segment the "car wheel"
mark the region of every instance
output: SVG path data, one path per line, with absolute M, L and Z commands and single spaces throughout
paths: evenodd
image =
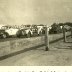
M 22 33 L 23 37 L 25 33 L 24 32 L 23 30 Z
M 42 34 L 41 30 L 39 33 L 39 36 L 43 35 Z
M 27 35 L 28 38 L 31 37 L 31 33 L 29 31 Z
M 7 34 L 5 33 L 3 33 L 2 38 L 7 38 Z
M 17 30 L 16 37 L 20 38 L 21 36 L 21 31 L 19 30 L 18 32 Z

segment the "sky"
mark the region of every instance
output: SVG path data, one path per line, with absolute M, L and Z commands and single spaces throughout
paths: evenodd
M 61 23 L 68 22 L 72 22 L 72 0 L 0 0 L 0 24 L 5 24 L 14 25 L 29 24 L 45 24 L 50 25 L 54 23 L 58 23 L 63 22 Z

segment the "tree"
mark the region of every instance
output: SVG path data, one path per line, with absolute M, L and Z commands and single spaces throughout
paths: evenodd
M 62 31 L 62 30 L 59 24 L 54 23 L 54 24 L 50 26 L 53 28 L 50 29 L 49 33 L 54 34 L 61 33 Z

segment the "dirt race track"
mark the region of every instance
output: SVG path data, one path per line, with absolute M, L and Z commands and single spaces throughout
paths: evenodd
M 49 51 L 45 51 L 45 47 L 44 46 L 36 49 L 25 52 L 14 56 L 8 58 L 0 61 L 0 66 L 72 66 L 72 38 L 70 37 L 68 37 L 67 40 L 66 44 L 65 42 L 64 44 L 63 40 L 61 40 L 57 42 L 50 44 L 50 49 L 49 47 L 50 50 Z

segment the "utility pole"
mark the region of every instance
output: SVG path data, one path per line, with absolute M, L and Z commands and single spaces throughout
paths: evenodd
M 48 35 L 49 37 L 48 27 L 46 25 L 45 30 L 45 50 L 48 51 L 49 49 L 49 39 Z
M 72 37 L 72 26 L 71 28 L 71 39 Z
M 66 42 L 66 31 L 64 25 L 63 26 L 63 34 L 64 42 Z

